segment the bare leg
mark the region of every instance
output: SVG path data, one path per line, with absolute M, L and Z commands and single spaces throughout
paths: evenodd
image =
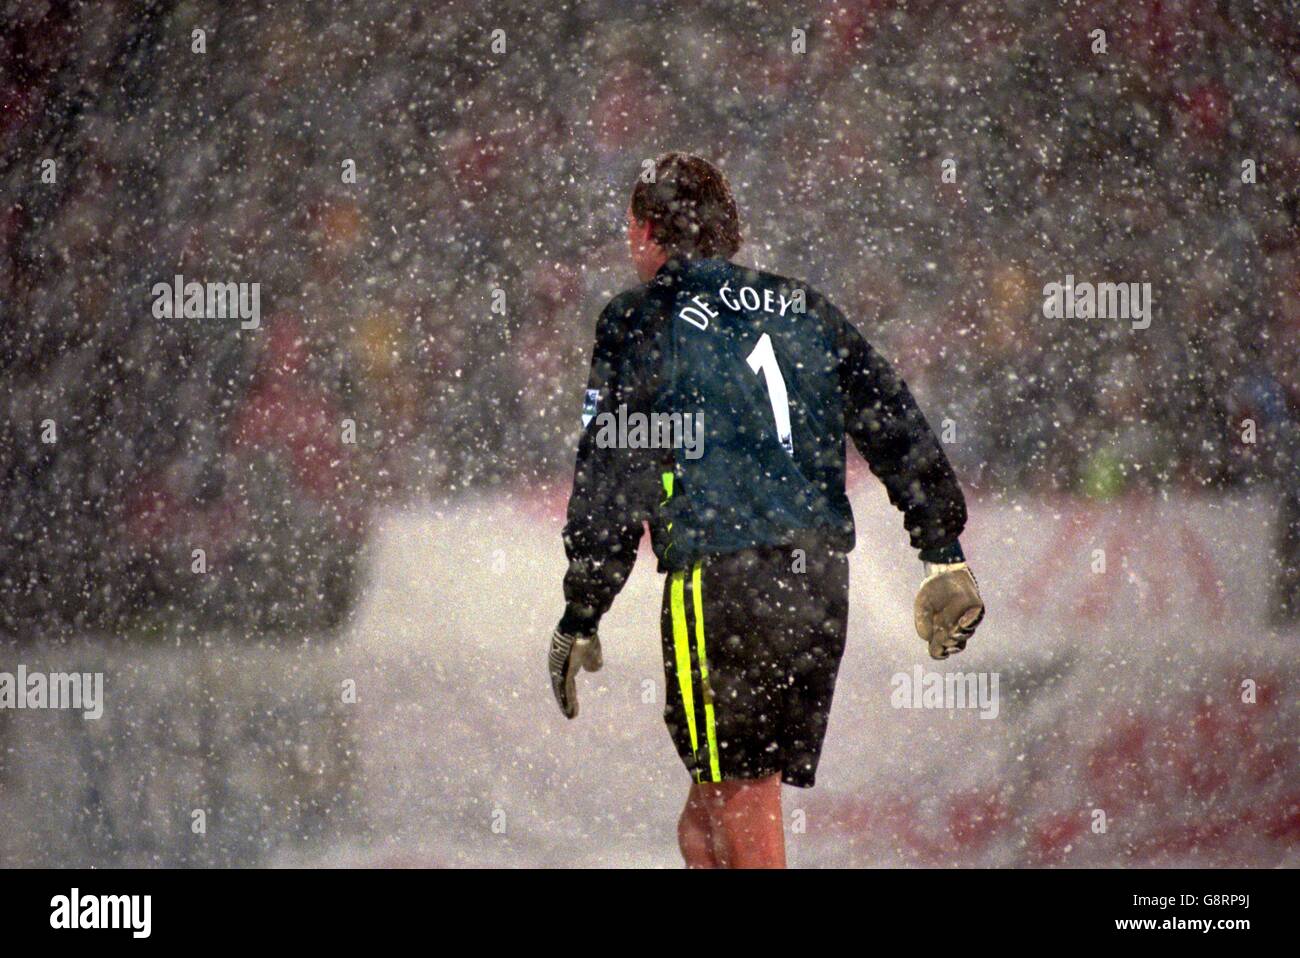
M 704 783 L 697 786 L 706 802 L 713 847 L 713 859 L 720 867 L 737 868 L 784 868 L 786 864 L 780 789 L 780 774 L 776 774 L 762 779 L 729 781 L 720 783 Z
M 706 796 L 702 795 L 699 784 L 692 784 L 685 805 L 678 822 L 678 835 L 679 847 L 688 869 L 719 867 L 714 855 L 714 845 Z

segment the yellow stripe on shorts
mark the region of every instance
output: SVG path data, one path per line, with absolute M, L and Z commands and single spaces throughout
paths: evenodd
M 673 626 L 675 664 L 682 699 L 686 716 L 693 755 L 698 749 L 698 740 L 692 688 L 689 637 L 686 621 L 684 597 L 684 572 L 673 572 L 671 582 L 671 610 Z
M 694 567 L 692 576 L 696 631 L 697 655 L 699 664 L 706 722 L 706 733 L 710 764 L 711 781 L 716 782 L 721 781 L 716 734 L 716 726 L 712 691 L 709 682 L 705 638 L 701 577 L 701 563 L 697 562 Z

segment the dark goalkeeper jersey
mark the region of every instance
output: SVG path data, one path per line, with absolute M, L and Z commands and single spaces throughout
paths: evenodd
M 903 381 L 832 304 L 803 283 L 720 260 L 673 257 L 650 282 L 611 299 L 599 318 L 564 540 L 569 563 L 564 583 L 566 610 L 560 628 L 572 634 L 591 634 L 632 569 L 645 522 L 662 572 L 685 569 L 704 558 L 759 546 L 792 545 L 813 534 L 846 553 L 854 545 L 854 521 L 845 490 L 845 436 L 852 440 L 901 512 L 913 546 L 927 562 L 957 561 L 961 556 L 958 539 L 967 518 L 963 495 L 942 449 Z

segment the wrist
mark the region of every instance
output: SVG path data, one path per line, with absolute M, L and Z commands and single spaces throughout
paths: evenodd
M 920 551 L 919 557 L 922 562 L 928 565 L 953 565 L 965 563 L 966 559 L 959 541 L 954 539 L 951 543 L 935 546 L 926 547 Z
M 968 568 L 968 564 L 965 561 L 953 563 L 937 563 L 923 562 L 924 579 L 929 579 L 935 576 L 954 571 Z
M 570 605 L 565 608 L 564 614 L 557 627 L 557 631 L 564 635 L 579 638 L 589 638 L 596 635 L 598 623 L 590 614 L 581 607 Z

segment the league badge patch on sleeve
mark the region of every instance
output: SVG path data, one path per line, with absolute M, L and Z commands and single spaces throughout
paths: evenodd
M 582 417 L 583 429 L 587 427 L 596 414 L 600 397 L 600 391 L 596 389 L 587 389 L 585 392 L 585 397 Z

